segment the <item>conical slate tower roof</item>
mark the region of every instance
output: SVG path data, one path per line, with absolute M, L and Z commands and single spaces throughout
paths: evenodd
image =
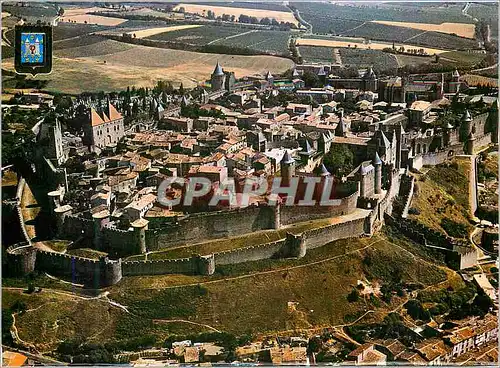
M 220 64 L 219 63 L 218 61 L 217 63 L 214 70 L 213 75 L 216 76 L 223 76 L 224 74 L 224 73 Z
M 378 154 L 378 152 L 375 152 L 375 156 L 372 162 L 373 162 L 374 165 L 381 165 L 382 163 L 382 162 Z
M 295 161 L 291 156 L 288 150 L 286 150 L 284 155 L 281 161 L 281 163 L 287 164 L 291 164 L 295 162 Z
M 468 121 L 466 122 L 472 121 L 472 119 L 469 111 L 467 110 L 466 110 L 464 115 L 463 117 L 463 121 Z
M 320 176 L 324 177 L 325 176 L 329 176 L 331 175 L 329 171 L 327 169 L 323 163 L 322 163 L 320 167 Z

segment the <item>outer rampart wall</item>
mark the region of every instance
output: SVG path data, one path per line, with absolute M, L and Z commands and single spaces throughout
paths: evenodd
M 97 288 L 118 282 L 121 278 L 121 260 L 112 261 L 105 259 L 96 260 L 54 252 L 49 252 L 37 250 L 36 255 L 36 269 L 60 276 L 66 277 L 76 282 L 82 282 L 87 285 Z
M 365 224 L 366 216 L 361 218 L 338 224 L 334 224 L 320 228 L 306 231 L 303 234 L 305 241 L 305 245 L 307 249 L 313 249 L 327 244 L 333 241 L 353 237 L 357 237 L 365 234 Z
M 283 239 L 278 241 L 239 249 L 231 251 L 227 251 L 214 254 L 216 266 L 221 265 L 234 264 L 265 259 L 269 259 L 277 256 L 283 249 L 286 243 L 286 239 Z

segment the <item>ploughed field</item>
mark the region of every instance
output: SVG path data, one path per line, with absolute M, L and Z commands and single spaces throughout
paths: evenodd
M 37 79 L 49 80 L 46 90 L 70 93 L 80 93 L 86 91 L 105 91 L 122 90 L 130 86 L 154 86 L 158 80 L 169 80 L 176 84 L 183 83 L 185 87 L 194 87 L 200 82 L 209 79 L 215 64 L 219 61 L 226 70 L 234 71 L 237 77 L 270 71 L 274 74 L 282 73 L 294 65 L 289 59 L 263 55 L 249 56 L 202 53 L 178 50 L 156 48 L 129 44 L 111 40 L 104 40 L 93 44 L 56 50 L 51 75 L 37 76 Z M 3 60 L 2 67 L 7 70 L 13 70 L 13 58 Z

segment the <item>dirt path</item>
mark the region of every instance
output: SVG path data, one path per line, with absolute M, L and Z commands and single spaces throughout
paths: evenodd
M 153 323 L 185 323 L 194 325 L 204 327 L 212 331 L 220 333 L 221 331 L 209 325 L 205 324 L 198 323 L 186 320 L 180 319 L 173 319 L 169 320 L 163 319 L 152 319 Z

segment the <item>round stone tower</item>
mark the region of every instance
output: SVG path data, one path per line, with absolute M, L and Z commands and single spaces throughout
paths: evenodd
M 105 224 L 109 222 L 110 212 L 106 209 L 92 215 L 94 223 L 94 240 L 93 245 L 95 249 L 100 250 L 102 247 L 102 228 Z
M 147 249 L 146 248 L 146 231 L 148 228 L 148 223 L 149 223 L 146 219 L 140 218 L 142 219 L 138 219 L 131 224 L 134 230 L 134 233 L 137 247 L 140 253 L 146 253 Z
M 280 169 L 282 181 L 281 182 L 282 185 L 287 186 L 290 184 L 291 180 L 292 177 L 295 176 L 295 161 L 287 150 L 286 150 L 284 155 L 281 161 L 280 162 Z
M 219 62 L 217 62 L 214 71 L 211 76 L 211 86 L 213 91 L 218 91 L 224 89 L 225 85 L 225 74 Z
M 378 154 L 378 152 L 375 152 L 375 156 L 372 162 L 374 166 L 375 170 L 374 178 L 375 180 L 375 186 L 374 190 L 375 194 L 380 194 L 382 190 L 382 162 Z
M 5 265 L 9 274 L 13 276 L 24 276 L 34 271 L 35 270 L 36 258 L 37 249 L 27 243 L 20 244 L 14 245 L 6 249 L 7 261 Z

